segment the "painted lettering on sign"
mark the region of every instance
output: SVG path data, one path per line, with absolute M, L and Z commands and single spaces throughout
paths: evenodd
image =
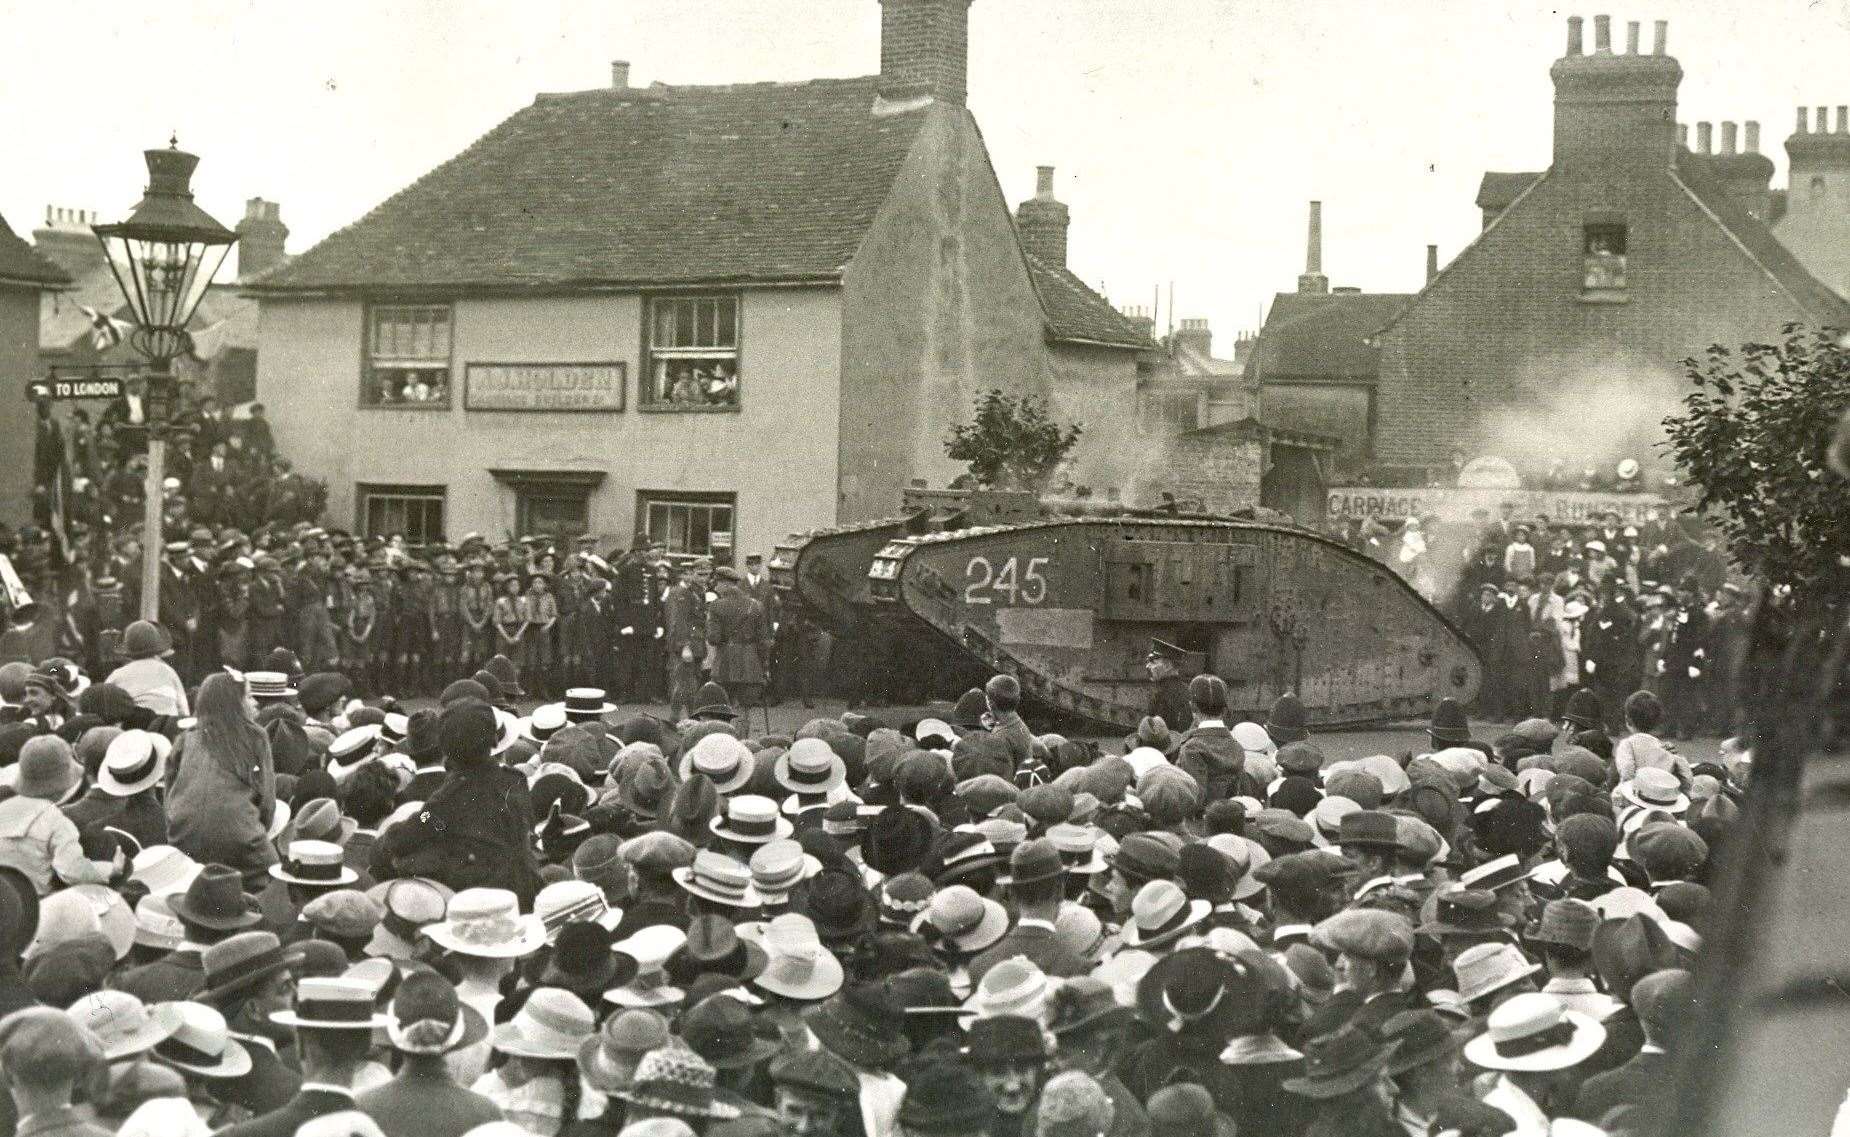
M 28 396 L 37 399 L 71 400 L 120 398 L 123 393 L 123 380 L 116 378 L 63 379 L 59 377 L 41 380 L 31 380 L 28 384 Z
M 1027 560 L 1025 567 L 1020 567 L 1016 557 L 1010 557 L 998 564 L 983 556 L 974 556 L 967 562 L 964 602 L 974 605 L 987 605 L 998 602 L 997 597 L 1005 598 L 1001 602 L 1011 606 L 1016 604 L 1039 605 L 1047 599 L 1047 583 L 1041 571 L 1049 561 L 1049 557 L 1034 557 Z
M 1575 524 L 1591 523 L 1616 510 L 1626 524 L 1647 521 L 1647 513 L 1664 510 L 1665 500 L 1657 494 L 1584 491 L 1516 490 L 1453 488 L 1399 489 L 1367 487 L 1341 487 L 1328 490 L 1327 511 L 1333 517 L 1395 520 L 1411 517 L 1436 516 L 1445 521 L 1467 520 L 1473 510 L 1482 509 L 1491 517 L 1498 516 L 1502 504 L 1511 504 L 1517 517 L 1530 518 L 1544 514 L 1553 521 Z
M 626 365 L 621 362 L 605 363 L 551 363 L 529 364 L 471 363 L 466 366 L 465 408 L 469 410 L 514 411 L 622 411 L 625 405 Z

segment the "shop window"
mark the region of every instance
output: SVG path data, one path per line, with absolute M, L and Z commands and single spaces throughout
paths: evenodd
M 408 544 L 419 545 L 443 541 L 445 531 L 446 489 L 440 486 L 398 485 L 363 485 L 357 487 L 357 527 L 362 535 L 384 537 L 400 533 Z
M 452 311 L 449 305 L 378 305 L 368 309 L 365 369 L 361 398 L 361 406 L 424 409 L 447 409 L 451 399 Z
M 642 409 L 660 411 L 732 411 L 740 406 L 740 301 L 736 295 L 655 297 L 649 300 L 646 333 L 648 358 L 641 393 Z
M 680 558 L 710 557 L 718 564 L 731 564 L 736 543 L 736 499 L 734 494 L 693 493 L 662 491 L 639 491 L 636 515 L 639 541 L 645 543 L 660 542 L 668 556 Z
M 1621 299 L 1626 288 L 1627 228 L 1623 223 L 1601 222 L 1583 226 L 1583 299 Z
M 589 498 L 606 477 L 603 471 L 492 469 L 488 472 L 494 479 L 514 492 L 516 536 L 538 536 L 569 539 L 589 532 Z

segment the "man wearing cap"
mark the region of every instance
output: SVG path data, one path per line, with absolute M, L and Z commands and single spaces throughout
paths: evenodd
M 1397 913 L 1376 909 L 1348 909 L 1320 922 L 1312 932 L 1312 944 L 1336 954 L 1337 992 L 1321 1011 L 1336 1021 L 1343 1021 L 1377 1038 L 1388 1020 L 1400 1012 L 1418 1008 L 1421 999 L 1406 984 L 1406 965 L 1412 953 L 1414 929 L 1408 920 Z
M 1194 777 L 1202 792 L 1201 800 L 1211 802 L 1248 792 L 1253 788 L 1241 782 L 1246 753 L 1225 722 L 1228 695 L 1226 683 L 1217 676 L 1205 673 L 1192 677 L 1186 685 L 1193 724 L 1182 734 L 1176 760 L 1177 767 Z
M 971 983 L 978 984 L 989 970 L 1005 960 L 1020 956 L 1037 965 L 1045 975 L 1058 978 L 1087 974 L 1093 965 L 1056 935 L 1056 924 L 1065 890 L 1066 866 L 1054 844 L 1044 837 L 1022 842 L 1011 852 L 1007 886 L 1016 922 L 1002 938 L 973 958 L 968 967 Z
M 1179 665 L 1187 653 L 1175 645 L 1153 637 L 1144 663 L 1154 686 L 1147 711 L 1148 715 L 1161 718 L 1172 732 L 1179 733 L 1188 730 L 1193 722 L 1188 680 L 1180 674 Z
M 704 592 L 696 583 L 695 569 L 689 563 L 679 567 L 674 583 L 662 598 L 661 606 L 666 655 L 668 699 L 671 720 L 679 722 L 688 708 L 700 682 L 701 667 L 707 648 L 705 637 L 706 607 Z
M 1616 1069 L 1590 1076 L 1579 1089 L 1571 1115 L 1595 1123 L 1616 1107 L 1633 1106 L 1645 1117 L 1661 1117 L 1670 1104 L 1668 1096 L 1675 1086 L 1675 1051 L 1678 1032 L 1686 1027 L 1686 1018 L 1694 1008 L 1691 973 L 1680 969 L 1664 969 L 1645 976 L 1633 986 L 1631 997 L 1646 1039 L 1638 1053 Z
M 374 1012 L 374 990 L 369 984 L 343 979 L 306 978 L 299 982 L 293 1009 L 274 1013 L 273 1020 L 294 1028 L 303 1079 L 297 1094 L 285 1105 L 222 1131 L 230 1137 L 293 1137 L 304 1123 L 325 1115 L 357 1108 L 352 1085 L 368 1057 L 374 1028 L 387 1026 L 389 1019 Z
M 846 1127 L 851 1121 L 858 1125 L 859 1079 L 854 1069 L 825 1049 L 796 1049 L 787 1050 L 772 1061 L 769 1072 L 774 1089 L 778 1137 L 823 1137 L 847 1131 Z

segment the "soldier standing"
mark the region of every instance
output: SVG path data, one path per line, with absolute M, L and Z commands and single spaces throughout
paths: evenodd
M 470 673 L 465 668 L 467 655 L 461 606 L 461 569 L 445 549 L 438 556 L 437 564 L 438 572 L 431 591 L 431 617 L 433 624 L 434 644 L 427 685 L 436 692 L 449 677 Z
M 472 672 L 495 653 L 493 619 L 495 598 L 492 587 L 488 582 L 486 565 L 478 561 L 471 561 L 465 569 L 458 602 L 462 624 L 465 671 Z
M 774 705 L 782 700 L 779 694 L 780 664 L 775 646 L 778 630 L 782 623 L 781 601 L 765 569 L 762 555 L 754 553 L 745 558 L 746 567 L 742 583 L 744 592 L 759 603 L 764 613 L 769 635 L 774 645 L 764 658 L 765 680 L 764 705 Z
M 253 557 L 255 569 L 251 582 L 248 609 L 247 655 L 243 665 L 255 669 L 271 649 L 286 644 L 284 633 L 287 596 L 279 562 L 270 553 L 262 552 Z
M 1154 685 L 1147 713 L 1152 716 L 1161 717 L 1171 730 L 1178 732 L 1189 730 L 1193 723 L 1193 711 L 1188 697 L 1189 681 L 1179 671 L 1179 663 L 1187 654 L 1181 647 L 1152 637 L 1145 665 Z
M 671 719 L 678 722 L 690 705 L 700 684 L 700 671 L 707 648 L 704 623 L 704 597 L 695 566 L 683 565 L 678 578 L 663 597 L 662 613 L 667 669 L 666 678 Z
M 1694 575 L 1689 573 L 1680 580 L 1675 593 L 1674 607 L 1667 613 L 1663 668 L 1663 701 L 1666 711 L 1665 736 L 1692 739 L 1697 728 L 1703 721 L 1706 677 L 1711 668 L 1709 657 L 1709 618 L 1704 610 Z
M 354 681 L 369 693 L 378 689 L 374 649 L 378 636 L 378 606 L 370 571 L 365 564 L 350 567 L 346 576 L 351 587 L 351 599 L 346 612 L 345 629 L 345 655 Z
M 657 596 L 644 549 L 638 548 L 625 553 L 616 561 L 610 607 L 612 666 L 611 694 L 618 700 L 647 701 L 654 669 L 648 666 L 655 642 Z

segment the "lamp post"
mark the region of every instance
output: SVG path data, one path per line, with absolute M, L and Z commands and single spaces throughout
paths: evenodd
M 92 227 L 136 324 L 129 338 L 132 347 L 149 361 L 143 394 L 148 448 L 144 501 L 140 618 L 158 620 L 166 441 L 179 389 L 171 368 L 173 360 L 191 350 L 188 323 L 238 237 L 194 204 L 189 182 L 199 157 L 179 150 L 174 138 L 168 148 L 144 151 L 150 181 L 143 197 L 126 221 Z

